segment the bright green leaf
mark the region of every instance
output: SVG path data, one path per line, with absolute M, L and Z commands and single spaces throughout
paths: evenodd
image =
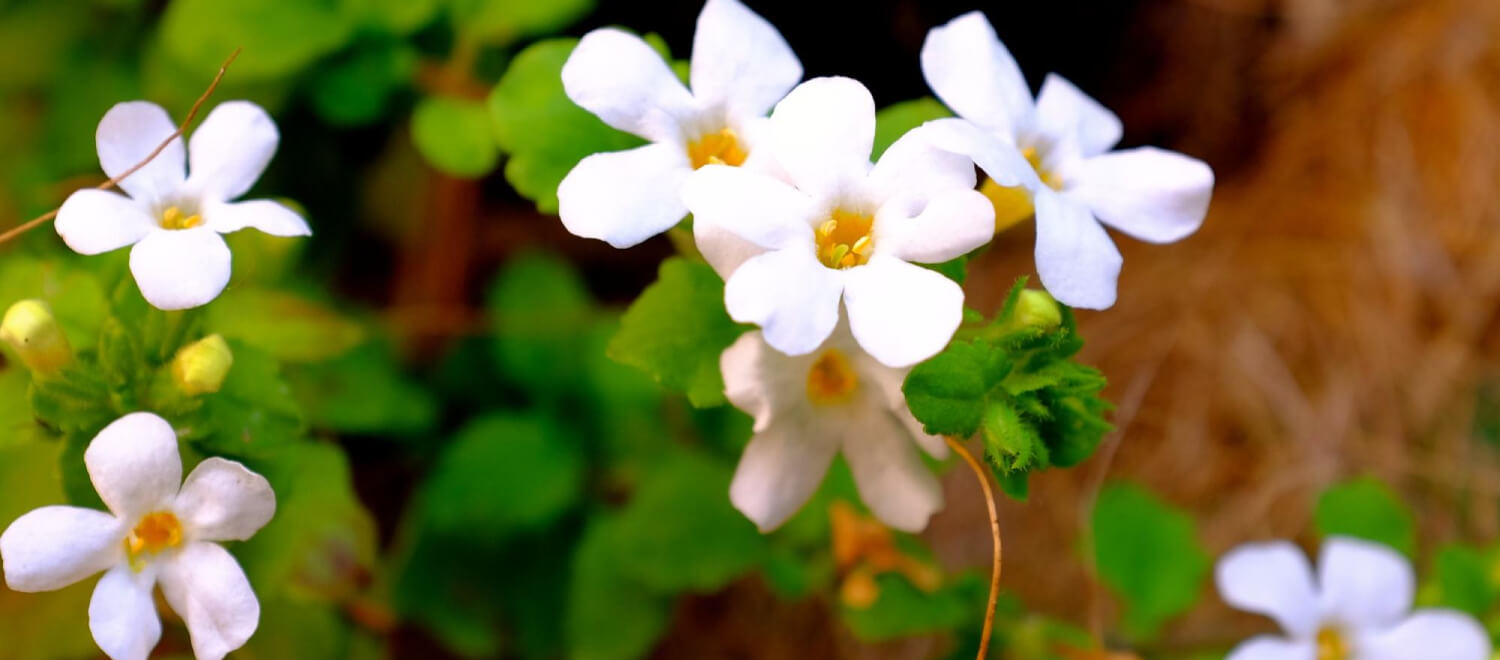
M 350 350 L 366 338 L 363 327 L 322 304 L 284 291 L 246 287 L 227 290 L 208 309 L 205 329 L 245 343 L 278 359 L 290 362 L 316 362 L 336 357 Z
M 1439 591 L 1439 602 L 1442 606 L 1457 609 L 1482 618 L 1494 604 L 1497 594 L 1497 586 L 1491 576 L 1490 563 L 1484 554 L 1471 548 L 1457 545 L 1448 545 L 1439 550 L 1436 559 L 1436 579 Z
M 942 352 L 912 369 L 902 387 L 913 414 L 930 434 L 968 437 L 978 430 L 984 418 L 988 394 L 1012 368 L 1010 358 L 1004 353 L 983 342 L 955 342 Z
M 301 0 L 294 2 L 255 0 L 175 0 L 168 5 L 160 26 L 159 37 L 167 52 L 182 64 L 211 69 L 221 62 L 237 47 L 244 50 L 233 66 L 233 78 L 246 80 L 288 77 L 345 44 L 352 36 L 354 25 L 336 0 Z
M 530 0 L 447 0 L 456 26 L 470 37 L 486 43 L 507 43 L 520 36 L 553 32 L 565 27 L 590 11 L 594 4 L 594 0 L 552 0 L 545 2 Z
M 719 358 L 744 330 L 729 318 L 723 302 L 723 282 L 709 266 L 679 258 L 670 258 L 661 264 L 657 282 L 648 287 L 624 315 L 619 331 L 610 342 L 608 353 L 614 360 L 642 369 L 666 387 L 685 392 L 693 405 L 703 407 L 721 404 L 724 400 Z
M 491 135 L 491 126 L 484 106 L 481 102 L 445 97 L 424 97 L 417 105 L 412 116 L 412 139 L 417 149 L 426 160 L 439 170 L 456 177 L 470 179 L 488 174 L 495 166 L 500 153 Z
M 1411 557 L 1415 549 L 1415 523 L 1411 511 L 1389 487 L 1373 477 L 1364 477 L 1333 486 L 1320 495 L 1315 509 L 1315 523 L 1320 534 L 1324 536 L 1347 536 L 1381 543 Z
M 186 436 L 206 453 L 245 457 L 257 457 L 280 451 L 301 438 L 305 430 L 300 408 L 280 373 L 280 365 L 270 356 L 243 343 L 231 340 L 230 347 L 233 354 L 233 363 L 220 390 L 200 397 L 201 407 L 192 414 L 186 428 Z
M 1127 484 L 1112 484 L 1100 493 L 1093 515 L 1095 559 L 1100 577 L 1125 601 L 1125 628 L 1137 639 L 1149 639 L 1164 621 L 1188 610 L 1196 602 L 1211 564 L 1211 558 L 1197 539 L 1194 521 L 1190 516 L 1169 506 L 1141 487 Z
M 438 533 L 484 540 L 497 540 L 519 532 L 534 531 L 553 522 L 579 500 L 582 488 L 584 461 L 580 442 L 548 419 L 495 415 L 479 419 L 466 426 L 445 450 L 427 481 L 425 499 L 425 519 Z

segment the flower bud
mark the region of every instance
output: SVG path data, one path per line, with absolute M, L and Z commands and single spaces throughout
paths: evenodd
M 1014 321 L 1017 326 L 1035 328 L 1043 330 L 1050 330 L 1060 325 L 1062 321 L 1061 309 L 1053 297 L 1045 291 L 1032 289 L 1025 289 L 1020 293 L 1014 312 Z
M 233 355 L 225 340 L 219 334 L 213 334 L 181 348 L 173 359 L 171 367 L 173 379 L 181 391 L 190 396 L 194 396 L 217 392 L 222 385 L 233 362 Z
M 39 300 L 23 300 L 14 304 L 8 309 L 0 326 L 0 337 L 12 346 L 22 360 L 34 373 L 43 374 L 53 373 L 72 360 L 72 351 L 68 341 L 46 303 Z

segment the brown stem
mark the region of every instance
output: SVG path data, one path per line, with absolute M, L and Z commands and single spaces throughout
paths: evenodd
M 998 592 L 1002 563 L 1002 544 L 998 520 L 996 500 L 984 467 L 959 441 L 949 436 L 944 436 L 946 443 L 963 458 L 973 471 L 984 492 L 989 515 L 993 544 L 993 559 L 992 574 L 986 611 L 977 658 L 979 660 L 986 658 L 993 627 L 998 597 Z
M 108 190 L 117 186 L 120 181 L 135 173 L 156 158 L 175 140 L 181 137 L 195 117 L 203 104 L 216 89 L 231 64 L 238 56 L 242 49 L 236 48 L 223 63 L 207 88 L 193 104 L 183 122 L 146 157 L 122 173 L 96 186 L 100 190 Z M 55 218 L 60 209 L 54 209 L 7 231 L 0 235 L 0 245 Z

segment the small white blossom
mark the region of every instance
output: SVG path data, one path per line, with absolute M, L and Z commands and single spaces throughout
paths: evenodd
M 880 520 L 894 528 L 915 533 L 925 527 L 930 515 L 942 507 L 943 499 L 939 482 L 917 452 L 919 446 L 938 459 L 948 455 L 942 438 L 926 434 L 907 409 L 901 387 L 908 370 L 886 367 L 860 350 L 843 323 L 833 335 L 812 353 L 791 357 L 769 347 L 758 330 L 746 333 L 722 355 L 721 366 L 729 401 L 754 417 L 754 433 L 736 470 L 730 493 L 733 504 L 765 532 L 780 526 L 813 495 L 836 454 L 842 450 L 863 500 Z
M 1262 635 L 1243 642 L 1230 653 L 1226 660 L 1488 660 L 1491 642 L 1483 628 L 1469 616 L 1455 611 L 1438 609 L 1411 610 L 1415 580 L 1410 565 L 1402 556 L 1386 547 L 1361 540 L 1335 537 L 1323 543 L 1316 578 L 1306 557 L 1295 545 L 1284 541 L 1245 544 L 1222 557 L 1216 569 L 1217 586 L 1224 600 L 1233 607 L 1273 618 L 1287 636 Z
M 776 29 L 736 0 L 708 0 L 698 18 L 691 59 L 690 92 L 656 51 L 638 37 L 614 28 L 597 29 L 584 36 L 563 67 L 562 78 L 567 96 L 611 126 L 649 140 L 651 144 L 630 150 L 590 155 L 578 163 L 558 186 L 559 215 L 567 230 L 578 236 L 601 239 L 618 248 L 631 247 L 675 225 L 688 213 L 680 198 L 682 183 L 693 170 L 711 163 L 771 169 L 760 153 L 759 136 L 766 113 L 802 78 L 801 64 Z
M 1180 154 L 1148 147 L 1109 152 L 1122 136 L 1122 125 L 1115 115 L 1060 76 L 1048 74 L 1035 101 L 1018 66 L 983 15 L 976 10 L 930 31 L 920 53 L 925 78 L 936 95 L 962 119 L 939 120 L 954 148 L 965 151 L 998 185 L 1022 188 L 1028 194 L 1036 216 L 1036 267 L 1042 283 L 1058 300 L 1075 307 L 1102 309 L 1113 305 L 1122 257 L 1100 222 L 1152 244 L 1174 242 L 1196 231 L 1206 215 L 1214 180 L 1212 170 L 1203 162 Z
M 167 311 L 202 306 L 217 297 L 231 278 L 231 253 L 221 235 L 249 227 L 277 236 L 305 236 L 311 233 L 305 221 L 289 208 L 271 200 L 232 201 L 247 192 L 268 165 L 279 143 L 278 128 L 262 108 L 246 101 L 231 101 L 218 105 L 194 132 L 190 146 L 182 139 L 173 140 L 157 157 L 118 184 L 128 196 L 90 188 L 73 193 L 60 208 L 54 227 L 71 249 L 89 256 L 131 246 L 130 268 L 143 296 L 154 306 Z M 105 173 L 114 178 L 140 162 L 177 129 L 164 109 L 153 103 L 140 101 L 115 104 L 102 119 L 95 134 L 99 158 Z
M 795 88 L 775 109 L 770 119 L 768 149 L 787 177 L 783 179 L 742 168 L 708 166 L 692 173 L 682 195 L 698 226 L 719 228 L 755 245 L 759 254 L 726 258 L 702 240 L 699 247 L 726 277 L 726 307 L 734 320 L 762 325 L 767 343 L 793 356 L 810 353 L 828 338 L 846 306 L 853 336 L 864 350 L 888 366 L 909 366 L 942 350 L 962 319 L 963 292 L 957 284 L 936 272 L 911 263 L 938 263 L 961 256 L 987 242 L 993 233 L 993 208 L 985 197 L 973 189 L 976 175 L 968 157 L 931 146 L 922 127 L 910 132 L 892 145 L 872 167 L 870 160 L 875 129 L 875 106 L 869 91 L 855 80 L 834 77 L 810 80 Z
M 267 481 L 238 463 L 220 458 L 207 458 L 183 481 L 176 435 L 166 420 L 149 413 L 132 413 L 110 424 L 90 443 L 84 458 L 91 481 L 110 512 L 66 506 L 47 506 L 22 515 L 0 535 L 0 556 L 7 585 L 18 592 L 38 592 L 59 589 L 103 571 L 88 608 L 89 622 L 96 643 L 112 660 L 145 660 L 160 639 L 162 626 L 151 594 L 158 583 L 168 604 L 185 622 L 198 660 L 218 660 L 244 644 L 258 627 L 260 606 L 248 580 L 235 559 L 216 542 L 247 540 L 273 517 L 276 499 Z

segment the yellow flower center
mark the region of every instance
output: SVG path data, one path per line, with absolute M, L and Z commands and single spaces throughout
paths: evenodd
M 163 213 L 160 222 L 160 226 L 165 229 L 172 230 L 178 230 L 191 228 L 202 224 L 202 219 L 200 214 L 185 215 L 179 207 L 175 206 L 170 206 Z
M 1022 150 L 1022 154 L 1034 170 L 1043 183 L 1054 190 L 1061 190 L 1062 186 L 1061 178 L 1054 173 L 1048 171 L 1044 168 L 1039 151 L 1034 147 L 1027 147 Z
M 1334 627 L 1323 627 L 1318 633 L 1316 638 L 1317 650 L 1317 660 L 1346 660 L 1352 656 L 1352 649 L 1341 631 Z
M 858 385 L 858 378 L 848 358 L 838 349 L 827 349 L 814 363 L 809 371 L 807 381 L 807 391 L 809 400 L 816 405 L 831 405 L 847 402 L 852 396 Z
M 169 512 L 162 511 L 149 514 L 141 519 L 123 542 L 132 567 L 139 571 L 144 566 L 143 558 L 147 555 L 153 555 L 181 545 L 183 536 L 181 523 L 175 515 Z
M 998 233 L 1032 216 L 1034 212 L 1030 192 L 1023 187 L 1012 187 L 1002 186 L 987 178 L 981 186 L 980 192 L 990 199 L 995 209 L 995 229 Z M 1027 147 L 1022 150 L 1022 154 L 1044 184 L 1055 190 L 1062 190 L 1062 181 L 1060 177 L 1044 169 L 1039 151 L 1034 147 Z
M 703 135 L 698 140 L 690 142 L 687 149 L 691 165 L 695 170 L 709 164 L 719 164 L 733 166 L 739 166 L 747 159 L 747 153 L 741 145 L 737 135 L 732 129 L 725 127 L 716 132 Z
M 830 218 L 815 229 L 815 236 L 818 258 L 827 268 L 844 269 L 867 263 L 873 248 L 873 240 L 871 235 L 873 220 L 872 216 L 836 209 Z

